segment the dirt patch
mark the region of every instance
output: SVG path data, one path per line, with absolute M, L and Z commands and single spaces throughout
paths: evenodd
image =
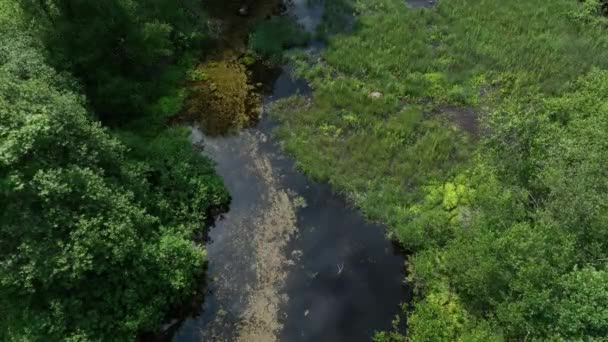
M 479 136 L 481 132 L 480 125 L 479 117 L 479 113 L 472 108 L 464 107 L 464 108 L 452 106 L 447 106 L 439 108 L 438 113 L 446 116 L 449 120 L 455 124 L 462 130 L 470 134 L 475 137 Z

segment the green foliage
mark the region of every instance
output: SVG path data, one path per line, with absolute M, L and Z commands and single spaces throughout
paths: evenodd
M 608 303 L 608 273 L 604 270 L 597 270 L 591 266 L 584 269 L 576 269 L 572 272 L 562 276 L 559 283 L 564 293 L 562 298 L 557 304 L 558 319 L 556 324 L 560 327 L 561 337 L 568 339 L 578 338 L 583 330 L 590 337 L 597 339 L 601 339 L 606 337 L 608 332 L 606 323 L 608 319 L 605 308 Z
M 601 340 L 607 335 L 608 319 L 603 308 L 608 240 L 606 233 L 608 181 L 606 172 L 608 123 L 608 46 L 602 2 L 464 0 L 442 1 L 433 9 L 407 10 L 399 0 L 350 1 L 359 15 L 353 33 L 328 36 L 328 47 L 321 59 L 301 53 L 293 60 L 298 74 L 308 79 L 315 90 L 313 99 L 293 98 L 273 108 L 282 125 L 277 132 L 304 171 L 343 190 L 368 216 L 388 223 L 389 234 L 413 252 L 409 278 L 418 297 L 408 320 L 408 341 Z M 475 107 L 484 135 L 474 137 L 460 118 L 445 108 L 460 108 Z M 376 341 L 404 341 L 398 330 L 376 334 Z
M 607 72 L 595 70 L 574 84 L 576 90 L 556 97 L 548 97 L 527 106 L 527 112 L 509 112 L 509 125 L 503 121 L 505 110 L 522 107 L 512 105 L 512 98 L 495 113 L 502 118 L 493 122 L 494 134 L 486 140 L 484 157 L 495 167 L 493 172 L 481 172 L 469 179 L 472 187 L 478 189 L 470 201 L 474 214 L 465 230 L 455 230 L 456 236 L 442 248 L 421 254 L 414 263 L 418 278 L 433 283 L 441 279 L 449 279 L 450 288 L 466 303 L 469 312 L 497 323 L 506 337 L 514 339 L 529 337 L 540 339 L 554 338 L 575 339 L 604 336 L 608 321 L 589 316 L 586 308 L 591 307 L 590 292 L 583 286 L 576 288 L 564 284 L 579 264 L 604 269 L 606 207 L 603 200 L 608 190 L 602 164 L 606 157 L 604 143 L 608 128 L 605 122 L 604 95 L 608 80 Z M 596 287 L 595 300 L 601 302 L 602 290 Z M 595 273 L 586 272 L 584 276 L 600 276 L 602 271 Z M 517 148 L 513 148 L 514 135 L 519 138 Z M 503 182 L 487 181 L 495 178 L 494 171 Z M 485 166 L 478 164 L 475 168 L 482 170 Z M 570 324 L 555 324 L 564 320 Z M 577 305 L 577 312 L 570 311 Z
M 397 316 L 392 323 L 394 331 L 383 331 L 375 333 L 372 339 L 373 342 L 405 342 L 405 337 L 397 332 L 397 328 L 400 322 L 399 316 Z
M 259 22 L 254 28 L 249 38 L 249 49 L 265 58 L 279 58 L 285 49 L 305 45 L 310 39 L 310 35 L 307 33 L 290 18 L 281 16 L 282 17 L 275 17 Z
M 447 289 L 443 289 L 443 291 L 435 291 L 418 303 L 415 313 L 410 316 L 408 322 L 409 328 L 416 332 L 415 339 L 422 341 L 502 341 L 502 337 L 486 325 L 482 324 L 476 326 L 471 317 L 462 306 L 458 298 Z
M 126 121 L 135 116 L 145 114 L 147 104 L 163 94 L 165 88 L 157 83 L 158 77 L 172 60 L 179 58 L 186 49 L 190 49 L 200 42 L 201 36 L 200 5 L 195 1 L 181 1 L 157 0 L 151 1 L 129 0 L 87 1 L 75 0 L 19 0 L 25 12 L 41 33 L 49 54 L 51 64 L 58 69 L 72 71 L 84 84 L 87 95 L 100 117 L 106 121 Z
M 205 250 L 192 239 L 200 235 L 206 218 L 212 208 L 224 205 L 228 197 L 210 162 L 197 156 L 189 147 L 183 131 L 169 130 L 151 139 L 125 132 L 121 137 L 131 149 L 93 120 L 86 111 L 84 98 L 76 93 L 73 81 L 45 64 L 44 58 L 30 37 L 16 31 L 3 30 L 0 39 L 0 340 L 44 341 L 51 340 L 84 341 L 88 340 L 119 341 L 133 340 L 138 332 L 156 329 L 171 306 L 188 298 L 201 276 L 206 259 Z

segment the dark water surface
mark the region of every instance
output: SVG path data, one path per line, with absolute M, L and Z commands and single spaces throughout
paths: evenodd
M 273 121 L 264 115 L 257 126 L 229 136 L 209 137 L 193 127 L 192 143 L 203 145 L 205 153 L 217 162 L 217 171 L 223 178 L 233 198 L 229 211 L 211 231 L 207 249 L 209 260 L 209 291 L 199 316 L 186 320 L 174 336 L 174 341 L 369 341 L 374 331 L 388 329 L 402 302 L 406 302 L 407 292 L 404 284 L 404 258 L 385 236 L 385 227 L 369 222 L 341 196 L 334 193 L 329 185 L 312 181 L 296 170 L 294 161 L 283 153 L 272 135 Z M 311 95 L 305 82 L 291 79 L 286 67 L 272 83 L 272 91 L 264 98 L 265 106 L 279 98 L 298 93 Z M 322 14 L 321 7 L 309 7 L 306 0 L 294 0 L 294 12 L 308 29 L 314 30 Z

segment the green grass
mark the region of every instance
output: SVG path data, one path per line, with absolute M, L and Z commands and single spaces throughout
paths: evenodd
M 606 334 L 606 320 L 581 313 L 588 303 L 581 299 L 604 295 L 601 288 L 578 296 L 567 283 L 578 277 L 602 278 L 594 272 L 579 272 L 575 265 L 590 265 L 595 271 L 606 239 L 592 227 L 602 226 L 604 210 L 596 196 L 604 187 L 591 186 L 590 179 L 603 185 L 606 178 L 598 171 L 601 135 L 608 132 L 600 123 L 590 131 L 582 128 L 589 117 L 602 121 L 607 113 L 594 107 L 593 99 L 602 102 L 605 77 L 599 70 L 608 69 L 608 42 L 606 19 L 601 16 L 598 1 L 557 0 L 553 1 L 443 0 L 434 8 L 409 10 L 401 0 L 328 1 L 326 21 L 346 13 L 358 14 L 352 33 L 336 29 L 335 23 L 325 22 L 320 30 L 328 44 L 320 59 L 301 53 L 293 55 L 296 74 L 307 79 L 315 90 L 312 99 L 296 97 L 277 103 L 271 112 L 282 123 L 277 132 L 286 150 L 295 156 L 299 167 L 314 178 L 328 182 L 351 198 L 370 218 L 387 223 L 390 235 L 413 252 L 410 277 L 418 294 L 414 311 L 409 314 L 409 339 L 417 340 L 573 339 Z M 448 108 L 477 112 L 484 136 L 473 136 L 456 118 L 441 114 Z M 597 154 L 577 155 L 584 136 L 592 136 L 586 144 L 596 147 Z M 377 341 L 399 341 L 406 338 L 398 334 L 378 334 Z M 564 197 L 580 205 L 563 215 Z M 581 311 L 570 311 L 575 301 Z M 572 255 L 573 242 L 579 252 Z M 591 244 L 589 234 L 597 241 Z
M 387 222 L 393 227 L 399 227 L 407 214 L 407 203 L 413 203 L 419 196 L 414 189 L 434 179 L 444 179 L 455 173 L 469 154 L 467 138 L 445 122 L 431 119 L 424 119 L 420 106 L 409 106 L 399 109 L 389 101 L 379 99 L 377 106 L 371 106 L 366 93 L 362 94 L 343 89 L 323 88 L 322 92 L 332 96 L 318 95 L 312 108 L 294 115 L 288 108 L 302 108 L 306 106 L 304 98 L 294 98 L 276 106 L 273 110 L 285 114 L 282 118 L 283 125 L 276 133 L 285 140 L 284 148 L 297 157 L 298 165 L 314 178 L 324 181 L 328 181 L 338 189 L 348 194 L 371 218 Z M 390 115 L 384 116 L 383 106 Z

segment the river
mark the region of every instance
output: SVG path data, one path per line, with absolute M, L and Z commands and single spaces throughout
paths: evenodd
M 198 128 L 192 128 L 192 143 L 203 147 L 203 152 L 217 163 L 216 168 L 233 197 L 229 212 L 222 216 L 211 230 L 207 247 L 209 261 L 207 294 L 199 315 L 183 322 L 173 338 L 175 342 L 207 341 L 369 341 L 374 331 L 389 329 L 401 303 L 406 302 L 408 293 L 404 280 L 405 258 L 385 236 L 385 227 L 369 222 L 339 194 L 334 193 L 329 185 L 312 181 L 296 169 L 295 162 L 283 153 L 278 142 L 273 138 L 272 129 L 277 124 L 264 114 L 257 125 L 231 135 L 215 137 L 207 136 Z M 283 67 L 277 77 L 272 80 L 263 99 L 263 109 L 274 100 L 297 93 L 311 95 L 311 91 L 304 81 L 291 79 L 288 67 Z M 322 15 L 322 4 L 310 5 L 308 0 L 292 0 L 289 9 L 308 30 L 314 30 Z

